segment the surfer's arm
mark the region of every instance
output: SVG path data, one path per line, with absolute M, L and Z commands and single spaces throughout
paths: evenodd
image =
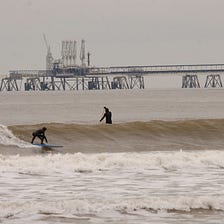
M 104 114 L 102 118 L 101 117 L 100 122 L 105 118 L 106 114 Z

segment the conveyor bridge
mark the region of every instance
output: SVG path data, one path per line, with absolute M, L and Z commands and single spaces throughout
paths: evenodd
M 134 88 L 145 89 L 144 76 L 151 75 L 166 74 L 170 75 L 174 74 L 182 75 L 182 88 L 201 88 L 197 76 L 199 74 L 207 74 L 207 79 L 204 88 L 213 87 L 222 87 L 221 76 L 220 76 L 224 71 L 224 64 L 208 64 L 174 65 L 162 65 L 140 66 L 124 66 L 102 67 L 83 67 L 79 66 L 69 67 L 60 67 L 60 64 L 55 63 L 52 70 L 18 70 L 10 71 L 8 76 L 1 80 L 0 91 L 18 91 L 23 90 L 27 91 L 34 90 L 72 90 L 113 89 L 132 89 Z

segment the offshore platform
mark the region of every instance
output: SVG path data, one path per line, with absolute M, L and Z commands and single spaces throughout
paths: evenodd
M 18 70 L 10 71 L 8 76 L 2 78 L 0 86 L 0 91 L 27 91 L 72 90 L 93 90 L 116 89 L 132 89 L 136 88 L 141 89 L 145 89 L 144 76 L 149 75 L 167 74 L 171 75 L 175 74 L 182 75 L 182 88 L 201 88 L 198 78 L 198 74 L 206 74 L 206 80 L 203 88 L 219 88 L 223 87 L 220 75 L 224 73 L 224 64 L 207 64 L 185 65 L 168 65 L 134 66 L 101 67 L 92 66 L 90 62 L 90 52 L 86 54 L 85 43 L 85 39 L 81 40 L 81 43 L 79 55 L 80 63 L 77 63 L 78 54 L 77 51 L 77 41 L 73 40 L 62 41 L 61 46 L 61 57 L 58 59 L 54 59 L 51 52 L 50 46 L 47 41 L 45 34 L 44 37 L 44 41 L 47 47 L 46 64 L 46 69 L 42 70 Z
M 85 43 L 85 39 L 81 39 L 81 43 L 79 55 L 80 63 L 77 63 L 78 54 L 77 47 L 77 41 L 73 40 L 62 41 L 61 46 L 61 58 L 57 59 L 54 59 L 51 52 L 50 46 L 47 41 L 45 34 L 44 37 L 44 41 L 47 47 L 46 64 L 46 69 L 42 70 L 18 70 L 10 71 L 8 76 L 1 79 L 0 91 L 35 91 L 58 90 L 91 90 L 114 89 L 123 89 L 144 88 L 144 80 L 143 75 L 133 71 L 131 74 L 115 73 L 113 75 L 113 69 L 107 68 L 95 67 L 90 65 L 90 52 L 86 54 Z

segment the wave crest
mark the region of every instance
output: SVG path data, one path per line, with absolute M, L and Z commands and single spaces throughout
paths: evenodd
M 145 122 L 133 122 L 108 125 L 103 124 L 97 125 L 88 125 L 72 124 L 54 123 L 31 125 L 10 126 L 9 128 L 19 139 L 30 142 L 31 138 L 31 133 L 35 130 L 44 126 L 48 127 L 47 134 L 49 142 L 65 145 L 65 150 L 70 149 L 66 152 L 75 152 L 79 151 L 83 152 L 120 151 L 133 151 L 150 150 L 193 149 L 222 149 L 224 145 L 224 119 L 202 119 L 200 120 L 162 121 L 158 120 Z

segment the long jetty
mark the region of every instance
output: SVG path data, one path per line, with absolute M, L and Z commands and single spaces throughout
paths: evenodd
M 118 89 L 132 89 L 136 88 L 143 89 L 145 88 L 144 77 L 150 75 L 156 75 L 160 74 L 165 75 L 182 75 L 182 88 L 199 88 L 201 87 L 197 76 L 202 74 L 207 75 L 205 85 L 204 83 L 204 88 L 218 88 L 223 87 L 221 79 L 221 75 L 224 71 L 224 64 L 202 64 L 180 65 L 162 65 L 140 66 L 124 66 L 102 67 L 72 66 L 63 67 L 58 63 L 54 63 L 52 69 L 46 70 L 18 70 L 10 71 L 8 76 L 1 79 L 0 91 L 31 91 L 64 90 L 87 90 Z

